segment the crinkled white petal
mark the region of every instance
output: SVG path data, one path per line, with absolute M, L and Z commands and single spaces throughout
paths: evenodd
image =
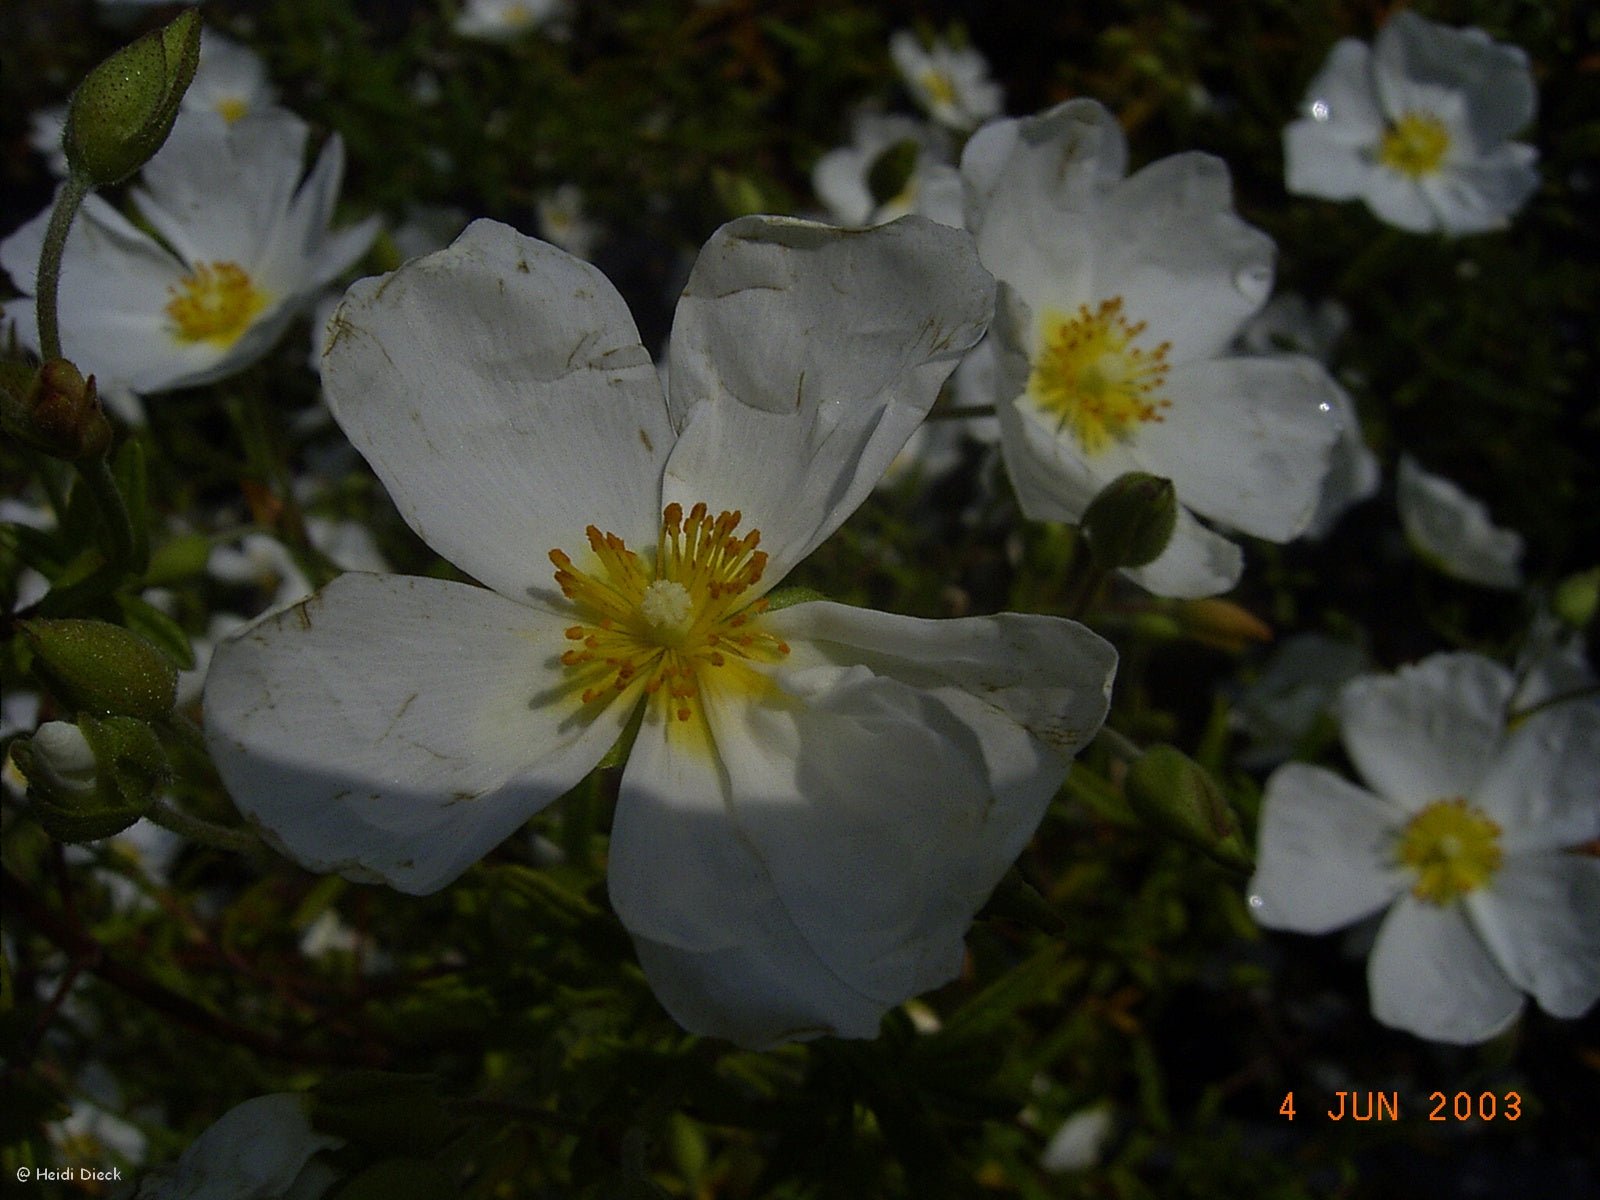
M 1217 595 L 1229 590 L 1238 582 L 1243 570 L 1243 554 L 1239 546 L 1204 525 L 1180 504 L 1171 540 L 1160 556 L 1145 567 L 1124 569 L 1125 575 L 1155 595 L 1190 599 Z
M 1417 83 L 1447 89 L 1463 98 L 1475 143 L 1482 148 L 1506 139 L 1526 126 L 1533 118 L 1537 96 L 1526 54 L 1518 47 L 1494 42 L 1479 28 L 1458 29 L 1434 23 L 1409 10 L 1401 10 L 1379 32 L 1374 43 L 1374 77 L 1391 117 L 1405 111 L 1406 88 Z
M 329 231 L 343 176 L 344 152 L 342 140 L 336 133 L 328 139 L 310 173 L 274 223 L 255 263 L 264 286 L 278 290 L 298 304 L 345 272 L 367 251 L 378 232 L 381 222 L 374 216 L 347 228 Z
M 200 1134 L 165 1175 L 164 1185 L 152 1195 L 175 1200 L 254 1200 L 285 1195 L 316 1152 L 341 1146 L 343 1139 L 314 1131 L 307 1116 L 308 1097 L 294 1093 L 272 1093 L 236 1105 Z
M 1488 232 L 1503 228 L 1539 187 L 1542 180 L 1536 165 L 1538 151 L 1522 143 L 1506 143 L 1474 161 L 1454 164 L 1420 181 L 1420 192 L 1436 214 L 1439 228 L 1453 234 Z
M 1524 543 L 1519 533 L 1492 525 L 1487 508 L 1448 479 L 1425 471 L 1408 455 L 1401 455 L 1397 478 L 1397 505 L 1403 530 L 1414 550 L 1431 565 L 1454 578 L 1488 587 L 1511 589 L 1521 586 L 1520 560 Z
M 1461 1044 L 1484 1042 L 1507 1029 L 1522 1010 L 1523 998 L 1473 928 L 1460 904 L 1439 906 L 1417 900 L 1406 893 L 1394 904 L 1382 923 L 1368 963 L 1368 979 L 1373 1015 L 1381 1022 L 1433 1041 Z
M 1369 175 L 1376 169 L 1371 160 L 1371 146 L 1366 144 L 1353 144 L 1342 139 L 1324 123 L 1308 118 L 1290 123 L 1284 130 L 1285 186 L 1290 193 L 1334 200 L 1349 200 L 1363 198 L 1367 192 Z
M 975 234 L 982 263 L 1000 281 L 1015 289 L 1035 311 L 1055 310 L 1070 313 L 1079 305 L 1106 298 L 1094 294 L 1096 258 L 1104 245 L 1100 217 L 1107 193 L 1122 179 L 1127 167 L 1127 144 L 1115 117 L 1096 101 L 1079 98 L 1027 119 L 995 121 L 976 132 L 962 153 L 962 172 L 968 187 L 968 221 Z
M 673 438 L 658 380 L 620 295 L 593 266 L 497 222 L 477 220 L 448 249 L 413 260 L 385 277 L 357 281 L 334 316 L 322 376 L 330 407 L 353 444 L 366 457 L 412 528 L 439 553 L 474 576 L 512 598 L 536 593 L 558 598 L 547 553 L 561 548 L 581 564 L 588 524 L 618 535 L 634 549 L 653 547 L 659 530 L 658 480 Z
M 1225 162 L 1214 156 L 1191 151 L 1158 159 L 1107 191 L 1099 213 L 1090 303 L 1121 295 L 1128 320 L 1148 322 L 1148 341 L 1168 343 L 1170 363 L 1180 364 L 1219 354 L 1265 301 L 1272 285 L 1275 248 L 1270 237 L 1241 220 L 1233 211 L 1231 183 Z
M 1321 934 L 1353 923 L 1388 905 L 1407 886 L 1408 874 L 1395 859 L 1395 842 L 1407 815 L 1394 804 L 1348 782 L 1326 769 L 1292 762 L 1279 768 L 1268 780 L 1260 817 L 1257 867 L 1248 889 L 1251 916 L 1267 927 Z
M 1600 859 L 1590 855 L 1559 853 L 1510 856 L 1485 887 L 1469 894 L 1464 901 L 1475 926 L 1513 985 L 1534 996 L 1543 1009 L 1554 1016 L 1571 1020 L 1583 1016 L 1600 996 Z
M 1150 472 L 1172 479 L 1179 500 L 1200 515 L 1251 535 L 1281 542 L 1297 536 L 1308 524 L 1321 497 L 1339 427 L 1332 380 L 1320 365 L 1305 356 L 1231 357 L 1190 363 L 1172 371 L 1163 390 L 1171 402 L 1159 421 L 1145 422 L 1133 434 L 1134 452 Z
M 1304 533 L 1309 538 L 1324 538 L 1348 508 L 1375 495 L 1381 484 L 1381 469 L 1376 455 L 1365 442 L 1355 404 L 1349 393 L 1329 376 L 1331 387 L 1328 395 L 1332 415 L 1338 422 L 1339 430 L 1330 455 L 1329 471 L 1324 481 L 1314 514 Z
M 1502 847 L 1509 853 L 1548 851 L 1575 847 L 1600 838 L 1600 705 L 1591 698 L 1578 698 L 1536 712 L 1513 727 L 1471 799 L 1502 828 Z
M 570 614 L 507 600 L 484 589 L 433 579 L 347 574 L 296 607 L 256 624 L 216 648 L 203 696 L 207 743 L 225 783 L 241 810 L 308 869 L 380 877 L 400 890 L 420 895 L 443 887 L 591 769 L 620 733 L 627 711 L 614 704 L 599 718 L 582 716 L 559 658 Z
M 994 283 L 979 265 L 967 233 L 909 216 L 888 225 L 854 232 L 785 218 L 745 218 L 722 227 L 704 247 L 679 304 L 671 342 L 670 404 L 680 437 L 666 468 L 661 499 L 743 512 L 746 528 L 758 528 L 770 559 L 766 582 L 770 586 L 836 528 L 869 493 L 927 411 L 964 351 L 982 337 L 992 313 Z
M 1439 215 L 1416 179 L 1379 164 L 1366 176 L 1363 198 L 1372 212 L 1385 222 L 1408 232 L 1425 233 L 1439 228 Z
M 1412 814 L 1438 799 L 1474 798 L 1494 761 L 1505 729 L 1505 709 L 1514 685 L 1509 672 L 1489 659 L 1470 653 L 1437 654 L 1390 675 L 1361 677 L 1348 684 L 1341 694 L 1338 709 L 1345 748 L 1368 786 Z
M 1347 37 L 1338 41 L 1330 51 L 1324 65 L 1308 87 L 1300 108 L 1302 115 L 1322 129 L 1332 142 L 1349 148 L 1375 145 L 1383 131 L 1385 119 L 1377 104 L 1372 75 L 1372 53 L 1367 44 Z

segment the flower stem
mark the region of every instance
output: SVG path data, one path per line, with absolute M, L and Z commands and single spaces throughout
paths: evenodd
M 136 537 L 129 514 L 105 456 L 97 455 L 75 463 L 81 479 L 92 495 L 105 523 L 107 538 L 106 574 L 114 578 L 128 572 L 142 569 L 138 561 Z
M 58 310 L 59 277 L 68 233 L 80 207 L 92 189 L 92 185 L 86 177 L 75 171 L 69 174 L 56 200 L 43 242 L 35 290 L 37 320 L 42 358 L 46 361 L 63 357 L 60 336 Z
M 254 834 L 245 830 L 221 825 L 187 814 L 163 799 L 155 803 L 145 814 L 154 823 L 198 843 L 214 849 L 247 854 L 258 853 L 264 846 Z
M 929 421 L 940 420 L 976 419 L 996 416 L 996 405 L 954 406 L 930 411 L 924 419 Z

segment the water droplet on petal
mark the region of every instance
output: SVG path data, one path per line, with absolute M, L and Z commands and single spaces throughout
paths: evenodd
M 1331 119 L 1331 108 L 1326 101 L 1318 99 L 1313 101 L 1310 105 L 1309 110 L 1311 118 L 1319 122 L 1325 122 Z
M 1253 909 L 1258 909 L 1264 906 L 1264 899 L 1258 894 L 1251 894 L 1248 898 L 1248 905 Z
M 1253 302 L 1257 302 L 1264 299 L 1271 286 L 1272 274 L 1270 266 L 1266 264 L 1252 264 L 1237 271 L 1233 278 L 1233 284 L 1240 293 Z

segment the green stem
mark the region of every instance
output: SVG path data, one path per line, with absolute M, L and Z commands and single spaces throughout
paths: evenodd
M 996 405 L 955 406 L 930 411 L 925 418 L 927 421 L 973 419 L 996 416 Z
M 63 357 L 59 327 L 58 304 L 59 278 L 68 231 L 84 200 L 92 190 L 92 185 L 87 178 L 75 171 L 70 173 L 58 196 L 46 231 L 39 263 L 35 294 L 37 320 L 42 358 L 46 361 Z
M 138 568 L 135 532 L 125 504 L 105 456 L 95 456 L 75 462 L 83 482 L 93 497 L 105 523 L 108 549 L 106 572 L 116 578 Z
M 145 814 L 153 822 L 198 843 L 215 849 L 246 854 L 255 854 L 263 849 L 263 845 L 255 835 L 245 830 L 220 825 L 183 812 L 164 800 L 155 803 Z

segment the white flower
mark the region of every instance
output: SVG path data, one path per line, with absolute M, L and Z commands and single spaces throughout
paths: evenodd
M 207 28 L 203 33 L 198 61 L 193 79 L 180 102 L 185 110 L 215 113 L 231 125 L 247 115 L 273 109 L 276 105 L 277 93 L 268 80 L 264 64 L 254 51 Z
M 1537 96 L 1527 58 L 1519 48 L 1494 42 L 1481 29 L 1449 29 L 1404 9 L 1380 29 L 1372 48 L 1352 38 L 1338 41 L 1302 103 L 1303 117 L 1285 128 L 1286 184 L 1289 192 L 1337 200 L 1360 199 L 1383 221 L 1412 232 L 1474 233 L 1503 228 L 1539 185 L 1534 147 L 1507 140 L 1533 120 Z
M 338 1179 L 330 1167 L 312 1159 L 320 1150 L 339 1148 L 343 1139 L 315 1132 L 306 1115 L 307 1098 L 291 1092 L 259 1096 L 235 1106 L 199 1135 L 174 1164 L 148 1173 L 134 1194 L 134 1200 L 316 1200 Z
M 282 109 L 245 117 L 230 125 L 215 114 L 183 113 L 161 151 L 146 165 L 132 202 L 157 237 L 143 231 L 97 195 L 89 197 L 68 238 L 58 294 L 64 354 L 98 380 L 103 398 L 130 391 L 145 394 L 212 382 L 241 369 L 265 353 L 294 316 L 327 284 L 362 256 L 378 230 L 374 218 L 332 233 L 328 229 L 343 169 L 342 143 L 331 137 L 304 183 L 300 184 L 308 129 Z M 48 211 L 0 242 L 0 262 L 21 290 L 32 292 Z M 37 351 L 38 339 L 32 295 L 5 305 L 23 343 Z
M 1085 1170 L 1097 1164 L 1114 1129 L 1114 1115 L 1109 1105 L 1096 1105 L 1080 1110 L 1068 1118 L 1052 1136 L 1041 1155 L 1040 1166 L 1044 1171 L 1054 1174 Z
M 469 0 L 457 16 L 453 28 L 459 36 L 489 40 L 508 40 L 550 21 L 560 13 L 563 7 L 562 0 Z
M 1483 504 L 1467 495 L 1451 481 L 1425 471 L 1408 455 L 1402 455 L 1398 468 L 1397 505 L 1402 527 L 1414 551 L 1434 568 L 1454 578 L 1492 588 L 1517 589 L 1522 583 L 1520 563 L 1524 541 L 1518 533 L 1493 525 Z
M 540 229 L 546 240 L 573 255 L 585 259 L 592 258 L 594 247 L 603 232 L 600 224 L 586 217 L 582 190 L 577 185 L 568 183 L 560 186 L 540 198 L 536 206 Z
M 639 713 L 642 720 L 621 780 L 608 861 L 610 895 L 659 998 L 684 1026 L 754 1045 L 825 1033 L 871 1037 L 884 1009 L 957 973 L 966 924 L 1031 833 L 1075 752 L 1102 722 L 1115 652 L 1087 629 L 1062 619 L 1006 615 L 937 623 L 814 601 L 768 611 L 765 593 L 860 504 L 926 411 L 960 354 L 983 332 L 993 293 L 964 233 L 914 218 L 857 233 L 782 218 L 747 218 L 723 227 L 704 248 L 677 308 L 667 397 L 619 294 L 594 267 L 495 222 L 476 221 L 451 248 L 353 286 L 336 319 L 323 374 L 333 412 L 414 529 L 438 552 L 493 590 L 433 579 L 351 574 L 217 650 L 205 698 L 205 732 L 237 804 L 303 863 L 426 893 L 442 887 L 588 773 Z
M 60 103 L 30 114 L 28 142 L 30 147 L 45 157 L 48 168 L 52 175 L 63 178 L 68 174 L 69 168 L 63 143 L 67 114 L 67 106 Z
M 912 212 L 958 228 L 964 225 L 964 204 L 960 174 L 948 160 L 950 151 L 943 133 L 907 116 L 859 113 L 853 122 L 852 145 L 825 152 L 816 162 L 811 175 L 814 189 L 836 223 L 854 227 L 883 223 Z M 874 172 L 904 166 L 904 180 L 893 195 L 878 195 L 894 184 L 874 188 Z M 895 162 L 903 154 L 909 161 Z
M 1259 859 L 1249 901 L 1256 920 L 1269 927 L 1321 934 L 1387 909 L 1367 966 L 1372 1008 L 1378 1020 L 1433 1040 L 1468 1044 L 1495 1036 L 1517 1018 L 1526 992 L 1555 1017 L 1582 1016 L 1600 992 L 1600 857 L 1571 851 L 1600 837 L 1600 706 L 1591 700 L 1559 704 L 1507 725 L 1515 683 L 1510 672 L 1479 655 L 1445 653 L 1391 675 L 1357 678 L 1341 694 L 1339 712 L 1346 751 L 1368 787 L 1359 787 L 1322 768 L 1301 764 L 1284 765 L 1268 781 L 1261 819 Z
M 70 722 L 57 720 L 44 723 L 33 734 L 31 743 L 35 766 L 43 780 L 66 792 L 87 793 L 94 789 L 98 770 L 95 755 L 78 726 Z
M 937 39 L 926 50 L 916 35 L 906 29 L 891 35 L 889 47 L 892 59 L 913 99 L 936 121 L 955 130 L 967 131 L 1002 112 L 1003 91 L 990 77 L 988 64 L 981 53 L 973 48 L 956 49 Z
M 1276 765 L 1292 756 L 1296 747 L 1323 713 L 1329 710 L 1344 683 L 1370 669 L 1370 658 L 1363 647 L 1353 642 L 1319 633 L 1300 633 L 1283 640 L 1272 653 L 1253 682 L 1240 695 L 1231 715 L 1234 725 L 1250 737 L 1252 745 L 1239 755 L 1242 766 Z
M 1129 576 L 1159 595 L 1196 598 L 1228 590 L 1243 571 L 1239 547 L 1201 524 L 1193 514 L 1257 537 L 1284 542 L 1304 530 L 1315 512 L 1337 431 L 1334 385 L 1320 365 L 1304 357 L 1225 357 L 1225 350 L 1271 289 L 1272 240 L 1234 215 L 1226 166 L 1213 156 L 1191 152 L 1158 160 L 1126 179 L 1127 144 L 1111 113 L 1093 100 L 1075 100 L 1029 119 L 994 121 L 972 136 L 961 160 L 981 259 L 1003 284 L 994 329 L 1003 453 L 1024 513 L 1035 519 L 1076 522 L 1102 487 L 1130 470 L 1171 478 L 1181 507 L 1168 550 Z

